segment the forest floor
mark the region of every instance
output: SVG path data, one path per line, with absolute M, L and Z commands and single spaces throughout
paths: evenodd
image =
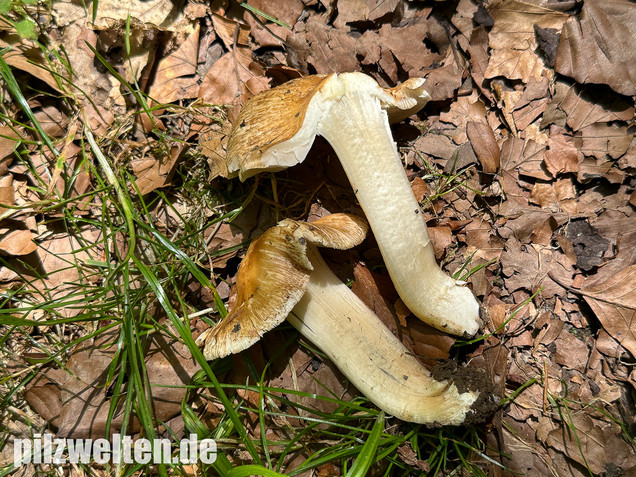
M 2 475 L 136 475 L 140 472 L 176 475 L 318 475 L 480 475 L 627 476 L 636 473 L 636 159 L 634 108 L 636 87 L 636 9 L 630 0 L 505 0 L 501 1 L 325 0 L 246 1 L 142 0 L 56 1 L 1 0 L 0 5 L 0 300 Z M 225 158 L 228 135 L 241 107 L 257 93 L 301 76 L 360 70 L 390 88 L 412 77 L 424 77 L 431 100 L 421 112 L 392 128 L 411 185 L 428 225 L 437 260 L 448 274 L 461 274 L 483 307 L 486 324 L 478 338 L 468 341 L 443 334 L 418 321 L 398 298 L 372 236 L 352 251 L 324 253 L 332 268 L 426 366 L 448 358 L 483 371 L 502 405 L 481 425 L 433 429 L 386 417 L 354 389 L 327 359 L 288 325 L 280 326 L 243 354 L 206 363 L 193 340 L 222 317 L 233 300 L 237 268 L 251 240 L 283 218 L 312 220 L 330 213 L 361 210 L 331 146 L 318 137 L 304 163 L 276 174 L 265 173 L 246 180 L 228 179 Z M 144 466 L 103 464 L 13 466 L 13 440 L 49 431 L 60 437 L 94 438 L 117 433 L 179 439 L 192 433 L 217 440 L 219 456 L 214 464 Z

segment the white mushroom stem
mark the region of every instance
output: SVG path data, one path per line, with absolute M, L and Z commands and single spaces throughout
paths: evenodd
M 456 385 L 447 381 L 442 382 L 434 380 L 430 374 L 359 298 L 333 274 L 315 248 L 311 245 L 308 249 L 308 256 L 314 268 L 305 294 L 287 319 L 304 336 L 325 353 L 329 358 L 361 393 L 382 410 L 402 420 L 425 424 L 457 425 L 463 423 L 471 406 L 478 399 L 479 392 L 459 393 Z
M 412 191 L 390 130 L 387 112 L 382 107 L 383 91 L 372 79 L 363 75 L 347 73 L 333 76 L 314 97 L 307 112 L 307 116 L 317 115 L 320 119 L 315 132 L 321 135 L 331 144 L 339 158 L 374 234 L 392 280 L 403 302 L 418 318 L 441 330 L 458 335 L 473 335 L 480 329 L 479 306 L 470 290 L 442 272 L 435 260 L 434 252 L 420 208 Z

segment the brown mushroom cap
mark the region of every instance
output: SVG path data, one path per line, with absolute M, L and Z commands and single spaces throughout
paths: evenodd
M 237 295 L 235 304 L 225 319 L 202 335 L 198 340 L 204 342 L 204 357 L 209 360 L 223 357 L 246 349 L 258 341 L 263 334 L 282 323 L 304 294 L 313 267 L 307 256 L 307 243 L 338 249 L 348 249 L 364 241 L 368 227 L 364 220 L 356 216 L 338 213 L 330 215 L 309 223 L 286 219 L 267 231 L 251 244 L 237 274 Z
M 260 93 L 254 97 L 243 107 L 236 120 L 231 131 L 227 149 L 227 160 L 229 172 L 235 174 L 239 170 L 255 169 L 254 174 L 262 169 L 260 159 L 264 152 L 274 145 L 281 143 L 290 139 L 296 134 L 303 124 L 308 106 L 315 93 L 329 77 L 325 75 L 313 75 L 292 80 L 280 86 Z
M 230 177 L 238 175 L 243 180 L 262 171 L 278 171 L 303 161 L 307 154 L 319 129 L 320 122 L 328 119 L 329 110 L 332 103 L 338 101 L 339 88 L 335 87 L 336 93 L 331 92 L 323 98 L 318 95 L 337 79 L 338 74 L 330 75 L 314 75 L 295 79 L 277 87 L 262 92 L 250 99 L 240 112 L 231 132 L 228 144 L 226 161 Z M 390 122 L 398 122 L 419 111 L 428 102 L 429 96 L 423 87 L 424 78 L 412 78 L 393 88 L 383 89 L 368 75 L 361 73 L 343 73 L 359 82 L 365 93 L 379 98 L 382 109 L 386 109 Z

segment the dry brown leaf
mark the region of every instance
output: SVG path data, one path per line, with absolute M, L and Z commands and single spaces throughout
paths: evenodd
M 543 165 L 545 151 L 545 147 L 532 140 L 525 140 L 511 136 L 502 143 L 501 154 L 501 158 L 502 170 L 507 171 L 516 170 L 520 174 L 544 180 L 548 180 L 552 178 Z
M 624 154 L 630 146 L 634 136 L 633 132 L 629 132 L 627 127 L 616 124 L 611 124 L 595 123 L 581 129 L 577 134 L 577 139 L 575 143 L 586 156 L 593 156 L 599 160 L 605 160 L 607 155 L 614 159 L 618 158 Z
M 118 407 L 112 419 L 108 417 L 111 403 L 108 389 L 105 385 L 110 365 L 117 350 L 117 331 L 111 330 L 100 335 L 93 340 L 86 341 L 76 347 L 66 364 L 67 371 L 49 369 L 36 379 L 25 395 L 28 402 L 36 408 L 42 416 L 56 427 L 58 437 L 87 438 L 97 438 L 106 437 L 105 430 L 109 421 L 111 434 L 120 431 L 124 411 Z M 182 400 L 186 393 L 191 378 L 198 368 L 189 351 L 183 343 L 169 339 L 159 334 L 152 334 L 150 347 L 146 355 L 146 368 L 152 392 L 154 417 L 161 421 L 166 421 L 180 413 Z M 139 422 L 135 419 L 128 431 L 137 432 L 140 428 Z
M 355 280 L 352 285 L 352 290 L 382 321 L 386 327 L 390 329 L 393 333 L 399 333 L 398 321 L 396 318 L 395 311 L 391 305 L 397 298 L 397 294 L 388 276 L 372 272 L 362 264 L 357 264 L 353 271 Z
M 581 291 L 586 301 L 590 306 L 606 331 L 634 356 L 636 356 L 636 265 L 631 265 L 620 272 L 606 277 L 602 280 L 586 282 Z
M 251 239 L 259 236 L 276 222 L 273 216 L 271 208 L 264 206 L 261 202 L 253 201 L 229 224 L 224 222 L 218 226 L 213 226 L 206 230 L 204 233 L 209 248 L 210 254 L 214 257 L 212 263 L 214 267 L 223 268 L 227 263 L 227 261 L 238 254 L 240 250 L 237 246 L 247 242 Z
M 18 144 L 18 136 L 14 130 L 7 126 L 0 126 L 0 176 L 4 176 L 6 173 L 8 168 L 12 161 L 12 155 Z
M 519 100 L 515 105 L 512 115 L 515 125 L 518 130 L 523 130 L 543 113 L 547 106 L 549 101 L 547 95 L 549 82 L 547 77 L 543 77 L 539 80 L 533 77 L 529 80 L 528 84 Z
M 61 92 L 55 77 L 48 70 L 45 66 L 48 62 L 42 56 L 41 50 L 25 41 L 21 43 L 14 44 L 10 44 L 0 39 L 0 48 L 7 48 L 7 50 L 3 55 L 3 60 L 10 66 L 26 72 L 45 83 L 50 87 L 56 91 Z
M 563 425 L 550 430 L 544 439 L 546 444 L 563 453 L 568 457 L 583 466 L 587 465 L 594 475 L 604 474 L 609 463 L 628 472 L 623 475 L 629 475 L 634 469 L 635 458 L 629 445 L 625 444 L 620 435 L 620 429 L 617 425 L 595 420 L 585 413 L 577 413 L 572 415 L 572 426 L 576 429 L 576 433 L 566 430 Z
M 155 28 L 165 31 L 179 32 L 187 29 L 189 21 L 183 8 L 176 9 L 172 0 L 130 0 L 126 2 L 126 8 L 123 8 L 119 0 L 101 0 L 93 24 L 95 29 L 108 30 L 123 25 L 129 19 L 135 28 Z M 72 23 L 75 19 L 85 17 L 86 13 L 90 14 L 91 10 L 87 10 L 80 5 L 63 5 L 67 2 L 56 2 L 56 6 L 59 5 L 58 16 L 63 23 Z
M 485 105 L 480 99 L 478 93 L 467 96 L 463 96 L 452 102 L 448 111 L 445 111 L 440 114 L 440 121 L 452 124 L 457 127 L 457 131 L 452 135 L 454 140 L 457 144 L 465 143 L 468 139 L 466 133 L 466 125 L 469 121 L 486 122 L 487 112 Z
M 545 152 L 544 161 L 547 170 L 555 177 L 561 174 L 576 173 L 579 171 L 579 165 L 583 160 L 583 155 L 574 144 L 573 140 L 562 134 L 552 134 L 548 140 L 548 148 Z
M 453 240 L 453 236 L 450 227 L 446 226 L 439 226 L 437 227 L 429 227 L 428 229 L 431 240 L 435 253 L 435 255 L 438 260 L 442 258 L 446 252 L 446 248 L 452 244 Z
M 327 74 L 344 71 L 359 71 L 361 68 L 356 56 L 358 48 L 360 42 L 354 37 L 345 32 L 332 28 L 319 19 L 310 16 L 306 24 L 306 43 L 308 50 L 308 57 L 307 62 L 313 66 L 318 74 Z
M 228 137 L 233 125 L 229 121 L 225 121 L 220 125 L 216 124 L 212 125 L 209 129 L 199 134 L 199 145 L 201 153 L 208 158 L 208 164 L 210 168 L 210 179 L 220 176 L 227 178 L 228 174 L 228 170 L 226 162 L 226 153 Z
M 389 52 L 391 57 L 391 61 L 400 65 L 400 68 L 407 72 L 409 77 L 414 77 L 423 76 L 428 69 L 435 63 L 439 62 L 444 58 L 438 53 L 434 53 L 428 48 L 424 42 L 428 32 L 429 28 L 428 24 L 424 21 L 418 21 L 400 28 L 396 28 L 390 24 L 384 24 L 379 31 L 378 43 L 382 52 Z M 387 55 L 382 56 L 387 59 Z
M 199 27 L 197 23 L 193 30 L 177 50 L 158 62 L 157 69 L 153 83 L 149 90 L 149 96 L 159 103 L 171 103 L 177 100 L 198 97 L 198 79 L 195 75 L 197 70 L 199 43 Z
M 492 129 L 487 123 L 471 121 L 466 124 L 466 132 L 477 157 L 482 166 L 483 173 L 494 174 L 499 170 L 500 166 L 501 153 Z
M 132 164 L 133 171 L 136 177 L 136 184 L 142 196 L 158 188 L 164 187 L 169 184 L 174 173 L 176 165 L 184 150 L 188 146 L 182 145 L 177 146 L 172 146 L 169 157 L 155 158 L 156 157 L 141 158 L 133 161 Z
M 436 360 L 447 360 L 450 355 L 450 350 L 456 340 L 454 337 L 435 329 L 416 319 L 408 320 L 407 330 L 412 340 L 412 351 L 428 364 L 434 365 Z
M 443 131 L 429 131 L 428 133 L 421 136 L 416 141 L 415 146 L 416 150 L 421 151 L 429 156 L 452 161 L 453 158 L 457 150 L 457 146 L 453 142 Z
M 371 21 L 375 21 L 384 16 L 393 14 L 401 3 L 399 0 L 377 1 L 379 0 L 350 0 L 343 2 L 339 2 L 338 7 L 338 16 L 334 22 L 334 26 L 340 29 L 348 29 L 348 23 L 354 22 Z
M 9 210 L 2 205 L 13 206 L 15 202 L 15 193 L 13 185 L 13 175 L 8 174 L 0 177 L 0 215 Z
M 515 106 L 521 98 L 523 93 L 519 84 L 512 86 L 507 81 L 500 78 L 496 78 L 490 82 L 491 89 L 496 100 L 497 107 L 501 110 L 505 121 L 509 128 L 516 137 L 518 135 L 514 119 L 513 114 Z M 526 140 L 530 137 L 526 134 Z
M 625 173 L 617 168 L 615 161 L 586 157 L 580 164 L 577 176 L 577 180 L 582 183 L 586 183 L 596 178 L 603 178 L 612 183 L 618 184 L 622 183 L 625 177 Z
M 304 6 L 302 0 L 289 0 L 282 2 L 273 2 L 266 0 L 247 0 L 249 5 L 287 24 L 292 29 L 300 16 L 303 12 Z M 260 21 L 264 21 L 263 17 L 259 17 Z M 252 15 L 247 13 L 246 13 L 246 15 Z M 269 23 L 268 27 L 272 25 Z
M 461 87 L 466 65 L 458 66 L 453 55 L 452 49 L 450 49 L 443 62 L 444 66 L 435 69 L 426 75 L 426 89 L 429 93 L 431 97 L 431 101 L 442 101 L 454 97 L 457 90 Z
M 630 0 L 608 0 L 601 2 L 585 2 L 579 18 L 574 17 L 568 20 L 563 27 L 555 64 L 555 69 L 558 73 L 572 77 L 580 83 L 599 83 L 606 84 L 619 93 L 628 96 L 636 95 L 636 50 L 633 46 L 636 42 L 636 9 Z
M 596 123 L 618 121 L 631 121 L 634 117 L 634 107 L 632 103 L 615 94 L 607 94 L 611 91 L 598 92 L 592 87 L 587 88 L 577 86 L 569 87 L 566 84 L 567 92 L 564 97 L 559 103 L 559 108 L 566 112 L 567 123 L 574 131 L 578 130 Z M 557 82 L 557 87 L 564 84 Z
M 315 398 L 313 396 L 323 396 L 333 394 L 341 399 L 348 400 L 358 395 L 358 391 L 352 386 L 347 384 L 347 380 L 330 361 L 324 361 L 318 357 L 311 354 L 303 347 L 298 347 L 290 357 L 286 356 L 286 360 L 278 370 L 274 370 L 275 376 L 270 380 L 269 385 L 275 388 L 292 389 L 307 393 L 300 396 L 287 394 L 287 398 L 311 409 L 331 413 L 336 409 L 337 403 Z M 266 355 L 271 356 L 280 355 L 281 341 L 269 339 L 262 344 L 266 351 Z M 309 413 L 301 409 L 297 409 L 301 416 Z M 291 412 L 296 408 L 290 408 Z M 289 422 L 295 423 L 294 419 Z
M 31 231 L 26 229 L 0 228 L 0 254 L 11 256 L 18 256 L 27 255 L 33 252 L 37 249 L 37 245 L 34 241 L 34 237 Z
M 537 47 L 535 35 L 535 25 L 541 28 L 552 28 L 560 30 L 568 15 L 521 0 L 505 0 L 491 9 L 490 13 L 494 21 L 494 25 L 489 34 L 489 45 L 492 50 L 490 60 L 485 73 L 485 78 L 492 78 L 500 76 L 510 79 L 519 79 L 526 83 L 533 77 L 539 79 L 546 70 L 542 60 L 535 51 Z
M 199 98 L 204 101 L 215 104 L 231 104 L 238 105 L 243 103 L 253 96 L 269 87 L 268 80 L 262 67 L 252 61 L 250 48 L 239 47 L 227 53 L 216 61 L 203 80 L 199 92 Z
M 538 204 L 540 207 L 557 212 L 561 210 L 573 216 L 576 212 L 576 204 L 574 201 L 576 194 L 572 180 L 568 179 L 562 179 L 549 183 L 536 183 L 533 188 L 529 202 Z
M 484 26 L 480 26 L 473 30 L 470 39 L 470 53 L 471 75 L 476 84 L 489 101 L 494 102 L 491 90 L 484 85 L 485 76 L 485 72 L 487 68 L 489 59 L 488 48 L 488 33 Z
M 20 261 L 10 259 L 11 266 L 0 268 L 0 282 L 9 282 L 17 279 L 19 275 L 29 278 L 29 286 L 41 292 L 41 296 L 53 300 L 61 301 L 68 295 L 72 293 L 79 293 L 86 288 L 82 286 L 97 277 L 87 276 L 79 271 L 84 268 L 84 262 L 89 259 L 98 260 L 104 260 L 100 239 L 101 229 L 86 227 L 81 229 L 75 234 L 70 235 L 66 232 L 62 233 L 51 230 L 46 239 L 40 239 L 37 248 L 33 253 L 23 257 Z M 81 307 L 60 307 L 56 309 L 61 316 L 68 317 L 75 316 L 82 311 Z M 101 275 L 96 278 L 101 279 Z
M 220 14 L 212 14 L 212 22 L 214 26 L 214 31 L 222 41 L 226 49 L 231 50 L 233 49 L 235 44 L 239 47 L 245 47 L 249 46 L 249 38 L 250 30 L 248 25 L 242 22 L 237 21 Z

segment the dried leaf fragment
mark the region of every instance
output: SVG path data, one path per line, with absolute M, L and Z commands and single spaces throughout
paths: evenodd
M 586 301 L 590 306 L 606 331 L 634 356 L 636 355 L 636 265 L 632 265 L 609 277 L 602 283 L 585 284 L 581 290 Z
M 481 163 L 483 172 L 493 174 L 499 170 L 501 152 L 495 138 L 493 130 L 487 123 L 471 121 L 466 124 L 466 132 L 477 157 Z

